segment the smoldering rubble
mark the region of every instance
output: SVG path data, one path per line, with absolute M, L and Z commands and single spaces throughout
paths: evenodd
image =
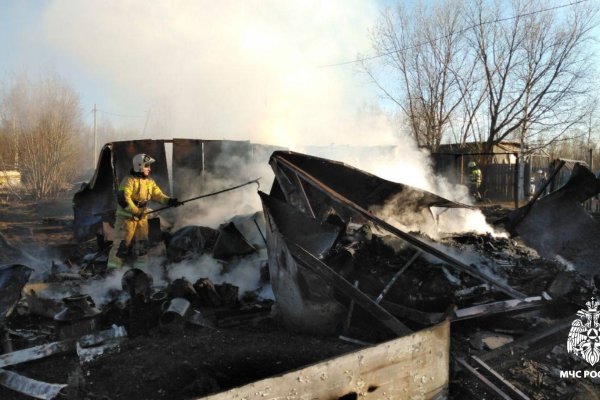
M 129 269 L 106 275 L 107 238 L 98 241 L 98 249 L 50 266 L 42 281 L 32 281 L 26 253 L 0 269 L 3 353 L 0 357 L 0 395 L 8 393 L 15 398 L 78 398 L 177 399 L 297 396 L 314 391 L 311 398 L 378 398 L 382 396 L 432 398 L 587 398 L 588 393 L 600 394 L 594 380 L 564 380 L 560 371 L 586 370 L 590 364 L 567 344 L 577 310 L 591 310 L 594 288 L 597 222 L 580 207 L 581 202 L 600 192 L 600 182 L 581 165 L 564 187 L 512 213 L 497 207 L 475 208 L 414 187 L 388 181 L 345 164 L 305 154 L 277 150 L 268 159 L 275 178 L 269 191 L 254 191 L 263 210 L 232 216 L 217 227 L 172 223 L 160 217 L 156 224 L 159 230 L 149 265 L 143 269 Z M 109 202 L 98 205 L 94 196 L 78 194 L 75 230 L 82 238 L 101 227 L 110 235 L 110 216 L 104 214 L 83 220 L 81 210 L 109 209 Z M 486 233 L 441 228 L 481 211 L 501 225 L 485 227 Z M 352 379 L 338 378 L 325 365 L 345 369 Z M 101 158 L 101 163 L 121 159 L 114 152 Z M 357 356 L 364 368 L 350 369 Z M 395 357 L 384 352 L 394 347 Z M 90 185 L 82 193 L 95 192 Z

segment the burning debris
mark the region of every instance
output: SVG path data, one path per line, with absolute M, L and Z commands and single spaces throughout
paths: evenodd
M 168 215 L 157 220 L 153 256 L 145 269 L 130 268 L 109 275 L 101 266 L 105 263 L 111 215 L 97 212 L 111 209 L 110 182 L 101 170 L 123 171 L 120 157 L 142 148 L 163 158 L 163 151 L 152 141 L 114 143 L 104 150 L 94 182 L 75 197 L 75 232 L 81 239 L 101 229 L 100 248 L 66 267 L 56 264 L 49 278 L 60 282 L 28 283 L 30 269 L 22 265 L 5 266 L 0 277 L 5 323 L 4 355 L 0 356 L 0 383 L 16 394 L 51 399 L 62 393 L 68 398 L 200 398 L 221 399 L 246 396 L 281 397 L 313 392 L 317 398 L 353 398 L 375 396 L 434 398 L 483 398 L 489 394 L 503 398 L 563 398 L 594 389 L 587 384 L 561 385 L 560 370 L 585 369 L 585 360 L 567 354 L 566 337 L 575 314 L 592 293 L 593 260 L 599 247 L 592 245 L 597 224 L 577 205 L 600 190 L 600 184 L 581 166 L 563 188 L 508 216 L 506 220 L 532 249 L 504 235 L 444 231 L 445 221 L 480 211 L 419 189 L 386 180 L 338 162 L 297 153 L 276 150 L 269 159 L 276 179 L 269 193 L 257 191 L 263 211 L 240 214 L 216 226 L 174 223 Z M 184 144 L 197 149 L 196 141 L 174 142 L 174 168 L 182 175 L 200 160 Z M 50 372 L 59 363 L 69 374 L 57 380 Z M 132 371 L 121 376 L 110 375 L 116 364 Z M 542 235 L 557 228 L 577 235 Z M 308 367 L 328 356 L 337 358 Z M 61 362 L 50 355 L 65 354 Z
M 434 244 L 424 234 L 430 231 L 429 225 L 419 232 L 405 232 L 399 226 L 407 225 L 401 220 L 416 214 L 423 222 L 431 214 L 430 224 L 439 222 L 429 210 L 439 205 L 461 207 L 456 204 L 424 192 L 392 184 L 339 163 L 293 153 L 275 152 L 270 160 L 278 182 L 269 196 L 261 195 L 268 220 L 269 264 L 277 303 L 281 304 L 281 298 L 293 306 L 278 309 L 297 324 L 300 317 L 303 329 L 311 329 L 310 318 L 316 311 L 329 313 L 327 320 L 340 327 L 344 321 L 344 313 L 351 314 L 356 298 L 348 287 L 350 281 L 370 299 L 390 313 L 390 318 L 363 303 L 363 313 L 398 335 L 406 334 L 402 328 L 393 326 L 395 319 L 409 329 L 418 329 L 445 319 L 452 320 L 460 333 L 461 321 L 487 321 L 490 316 L 509 324 L 532 312 L 539 314 L 525 320 L 532 326 L 540 325 L 548 313 L 573 312 L 573 304 L 582 304 L 583 297 L 574 289 L 579 285 L 585 286 L 580 275 L 568 274 L 561 265 L 537 258 L 535 254 L 507 239 L 483 235 L 449 235 Z M 507 393 L 522 393 L 496 371 L 497 364 L 486 364 L 476 357 L 477 367 L 472 367 L 458 351 L 455 357 L 464 370 L 470 372 L 494 393 L 505 393 L 477 371 L 483 368 L 501 381 Z M 466 353 L 491 351 L 495 348 L 510 347 L 514 339 L 499 327 L 497 332 L 488 332 L 485 338 L 472 341 L 480 344 Z M 316 251 L 309 235 L 296 231 L 290 221 L 298 217 L 299 210 L 306 220 L 313 219 L 311 230 L 319 235 L 329 232 L 327 246 Z M 402 217 L 393 225 L 377 217 L 382 204 L 392 204 Z M 373 325 L 367 319 L 366 328 L 356 324 L 353 336 L 374 334 Z M 588 187 L 587 197 L 596 193 L 584 180 L 578 179 L 575 171 L 576 188 Z M 330 283 L 321 290 L 315 285 L 306 285 L 320 280 Z M 585 247 L 588 253 L 597 252 L 597 246 Z M 274 198 L 283 200 L 288 204 L 276 204 Z M 585 200 L 586 196 L 578 196 L 575 201 Z M 346 333 L 353 327 L 345 323 Z M 323 325 L 317 324 L 313 329 L 323 329 Z M 375 234 L 382 231 L 387 232 L 388 236 Z M 283 285 L 284 290 L 276 290 L 277 285 Z

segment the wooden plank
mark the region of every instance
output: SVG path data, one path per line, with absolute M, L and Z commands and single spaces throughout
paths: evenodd
M 255 399 L 288 400 L 325 400 L 338 399 L 343 397 L 370 400 L 414 399 L 427 400 L 447 395 L 449 376 L 449 363 L 450 323 L 446 321 L 438 325 L 409 335 L 335 358 L 295 371 L 280 376 L 269 378 L 221 393 L 201 398 L 205 400 L 251 400 Z

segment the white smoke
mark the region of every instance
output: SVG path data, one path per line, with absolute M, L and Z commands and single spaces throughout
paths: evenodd
M 172 280 L 184 278 L 193 283 L 202 278 L 209 278 L 214 284 L 227 283 L 237 286 L 240 294 L 258 289 L 260 280 L 260 267 L 267 258 L 266 249 L 262 249 L 257 252 L 248 256 L 236 258 L 226 263 L 215 259 L 209 255 L 204 255 L 194 260 L 185 261 L 169 266 L 168 277 Z M 262 291 L 268 296 L 268 291 Z
M 142 0 L 97 2 L 54 0 L 49 3 L 43 17 L 43 35 L 57 52 L 72 60 L 103 83 L 111 104 L 97 106 L 117 113 L 149 115 L 145 135 L 154 138 L 191 137 L 209 139 L 239 139 L 290 147 L 297 143 L 327 144 L 332 143 L 359 143 L 366 133 L 376 143 L 391 143 L 395 138 L 385 115 L 375 104 L 377 100 L 372 86 L 350 65 L 339 67 L 323 67 L 327 64 L 353 60 L 358 52 L 367 52 L 371 47 L 368 31 L 378 17 L 379 5 L 369 0 L 292 0 L 288 1 L 268 0 L 223 1 L 193 0 L 147 2 Z M 142 131 L 143 119 L 134 121 Z
M 378 18 L 381 4 L 367 0 L 333 0 L 326 2 L 314 0 L 289 0 L 208 1 L 148 2 L 141 0 L 93 3 L 68 0 L 54 0 L 46 7 L 43 26 L 47 38 L 57 51 L 75 60 L 90 73 L 107 82 L 106 89 L 114 102 L 108 108 L 130 114 L 132 107 L 149 112 L 144 136 L 155 138 L 190 137 L 209 139 L 247 140 L 301 150 L 303 145 L 398 145 L 393 153 L 352 155 L 333 157 L 382 177 L 430 191 L 455 201 L 468 202 L 465 188 L 453 186 L 433 175 L 427 153 L 417 148 L 410 138 L 398 133 L 388 115 L 378 106 L 374 87 L 350 65 L 330 67 L 324 66 L 354 59 L 357 53 L 368 53 L 371 47 L 368 31 Z M 243 202 L 230 209 L 228 202 L 210 202 L 215 211 L 200 225 L 213 225 L 224 219 L 217 209 L 246 213 L 259 208 L 256 202 L 245 207 Z M 451 228 L 458 231 L 474 228 L 479 232 L 490 232 L 481 215 L 466 227 Z
M 101 307 L 111 300 L 112 293 L 119 293 L 122 289 L 122 284 L 121 282 L 123 274 L 129 269 L 121 268 L 110 273 L 101 278 L 97 279 L 86 280 L 81 286 L 80 289 L 81 293 L 90 295 L 96 306 Z
M 399 134 L 386 113 L 378 106 L 374 90 L 351 66 L 327 67 L 322 65 L 353 59 L 358 52 L 368 52 L 370 45 L 368 31 L 378 16 L 378 3 L 370 0 L 291 0 L 287 1 L 269 0 L 222 1 L 192 0 L 147 2 L 143 0 L 92 2 L 69 0 L 51 0 L 45 4 L 42 25 L 43 37 L 62 58 L 71 60 L 102 87 L 109 104 L 98 104 L 98 108 L 125 115 L 140 114 L 147 118 L 114 120 L 132 132 L 143 132 L 144 138 L 190 138 L 245 140 L 284 147 L 342 161 L 383 178 L 431 191 L 452 200 L 466 202 L 466 188 L 453 186 L 433 174 L 427 152 L 418 149 L 409 137 Z M 255 185 L 185 205 L 175 210 L 177 220 L 173 230 L 186 225 L 217 227 L 235 215 L 254 213 L 261 208 Z M 266 252 L 262 251 L 226 265 L 206 255 L 195 261 L 173 265 L 168 272 L 169 280 L 184 277 L 193 282 L 201 277 L 208 277 L 216 283 L 227 282 L 240 286 L 240 292 L 256 289 Z M 268 192 L 273 178 L 267 162 L 249 165 L 229 157 L 222 164 L 235 164 L 239 173 L 227 179 L 191 176 L 185 199 L 235 185 L 261 176 L 261 190 Z M 111 289 L 120 290 L 123 270 L 104 279 L 87 282 L 80 291 L 90 294 L 97 304 L 104 304 Z M 456 218 L 451 210 L 443 214 L 447 230 L 489 232 L 482 215 Z M 157 285 L 167 283 L 159 259 L 153 259 L 148 269 Z M 340 149 L 343 144 L 358 146 L 397 145 L 392 152 Z M 306 151 L 305 144 L 334 146 Z M 110 137 L 99 140 L 139 139 Z M 269 296 L 269 286 L 262 291 Z
M 407 136 L 395 146 L 373 146 L 369 147 L 345 146 L 317 147 L 313 146 L 301 149 L 311 154 L 340 161 L 378 176 L 385 179 L 428 191 L 455 202 L 471 205 L 472 201 L 470 197 L 466 186 L 451 184 L 445 177 L 434 174 L 431 158 L 428 151 L 418 148 L 412 138 Z M 422 214 L 406 215 L 398 215 L 396 206 L 391 202 L 377 211 L 377 216 L 405 231 L 420 231 L 435 239 L 444 234 L 453 233 L 474 232 L 480 234 L 489 233 L 495 236 L 506 236 L 503 232 L 497 231 L 487 223 L 485 217 L 480 210 L 460 209 L 446 209 L 432 208 L 432 216 L 426 208 Z
M 220 177 L 206 172 L 201 175 L 193 170 L 185 180 L 187 189 L 182 195 L 180 200 L 192 199 L 196 197 L 217 192 L 243 184 L 260 177 L 259 183 L 252 183 L 236 189 L 215 195 L 188 202 L 174 210 L 175 216 L 175 221 L 172 231 L 188 225 L 193 225 L 217 228 L 226 221 L 237 215 L 252 214 L 262 209 L 257 190 L 269 192 L 273 181 L 273 173 L 266 160 L 262 163 L 246 163 L 235 157 L 231 157 L 227 165 L 231 173 L 224 177 Z

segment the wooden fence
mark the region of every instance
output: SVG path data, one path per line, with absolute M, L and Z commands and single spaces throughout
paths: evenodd
M 513 202 L 527 200 L 530 194 L 529 186 L 532 173 L 540 169 L 548 173 L 550 169 L 549 157 L 530 157 L 525 161 L 519 158 L 519 154 L 513 153 L 460 153 L 456 154 L 446 153 L 433 153 L 434 167 L 436 173 L 443 175 L 451 182 L 457 184 L 468 184 L 468 162 L 477 161 L 483 156 L 493 159 L 491 163 L 482 167 L 483 183 L 482 188 L 484 197 L 494 202 Z

